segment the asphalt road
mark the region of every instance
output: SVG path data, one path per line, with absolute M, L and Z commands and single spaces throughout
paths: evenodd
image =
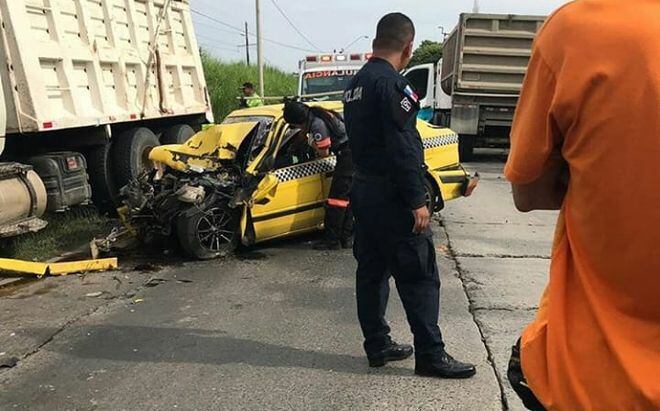
M 0 295 L 0 368 L 0 405 L 0 409 L 61 410 L 127 410 L 348 409 L 371 410 L 396 409 L 478 410 L 523 409 L 503 379 L 510 347 L 532 315 L 545 282 L 555 213 L 516 214 L 512 206 L 509 187 L 501 175 L 502 157 L 491 156 L 469 166 L 480 171 L 483 179 L 474 197 L 452 202 L 442 214 L 442 223 L 434 223 L 442 279 L 441 326 L 451 355 L 478 364 L 478 375 L 471 380 L 453 381 L 414 377 L 412 360 L 391 364 L 381 369 L 369 369 L 363 356 L 354 300 L 354 261 L 349 251 L 320 253 L 311 249 L 308 238 L 274 242 L 239 258 L 203 263 L 176 264 L 157 272 L 126 272 L 45 280 Z M 393 291 L 388 315 L 396 341 L 408 342 L 412 340 L 398 296 Z

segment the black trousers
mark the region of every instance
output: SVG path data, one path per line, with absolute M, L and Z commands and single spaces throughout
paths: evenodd
M 520 346 L 520 338 L 512 349 L 512 354 L 507 372 L 507 376 L 514 390 L 522 400 L 525 407 L 530 410 L 535 411 L 545 411 L 544 407 L 531 390 L 528 385 L 522 369 L 521 363 Z
M 336 242 L 348 240 L 353 235 L 354 223 L 354 219 L 350 202 L 350 197 L 353 179 L 353 165 L 350 151 L 346 149 L 337 154 L 337 163 L 335 167 L 328 198 L 324 223 L 326 240 L 332 242 Z
M 358 315 L 364 338 L 364 349 L 368 355 L 384 348 L 390 340 L 390 328 L 384 319 L 390 291 L 389 278 L 393 276 L 413 334 L 417 360 L 433 361 L 444 351 L 444 345 L 438 324 L 440 279 L 436 263 L 435 249 L 430 229 L 419 236 L 413 233 L 414 219 L 412 212 L 397 201 L 390 183 L 357 176 L 354 181 L 352 200 L 356 220 L 354 254 L 358 262 L 357 277 L 357 299 Z

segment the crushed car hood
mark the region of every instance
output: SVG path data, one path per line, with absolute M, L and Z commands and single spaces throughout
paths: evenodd
M 197 166 L 206 169 L 216 169 L 219 165 L 218 160 L 233 160 L 243 140 L 249 135 L 258 124 L 257 122 L 244 122 L 246 123 L 222 124 L 213 126 L 196 134 L 183 144 L 165 145 L 154 148 L 149 155 L 149 159 L 154 162 L 163 164 L 173 169 L 184 171 L 188 170 L 190 166 Z

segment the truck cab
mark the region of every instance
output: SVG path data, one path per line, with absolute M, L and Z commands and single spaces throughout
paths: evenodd
M 419 65 L 406 69 L 403 74 L 418 95 L 420 103 L 420 112 L 418 117 L 423 120 L 438 126 L 449 127 L 450 116 L 452 105 L 451 97 L 444 92 L 440 86 L 440 80 L 442 64 L 442 59 L 436 64 L 431 63 Z
M 304 100 L 327 101 L 336 101 L 341 100 L 344 91 L 353 77 L 371 57 L 371 53 L 364 54 L 360 53 L 345 54 L 341 53 L 338 54 L 311 55 L 300 61 L 299 66 L 299 76 L 298 93 Z

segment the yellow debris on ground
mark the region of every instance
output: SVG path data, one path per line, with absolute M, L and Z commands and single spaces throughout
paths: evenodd
M 45 263 L 0 258 L 0 271 L 4 271 L 41 276 L 50 275 L 66 275 L 76 273 L 99 271 L 105 271 L 117 269 L 118 265 L 117 258 L 98 259 L 67 262 Z

